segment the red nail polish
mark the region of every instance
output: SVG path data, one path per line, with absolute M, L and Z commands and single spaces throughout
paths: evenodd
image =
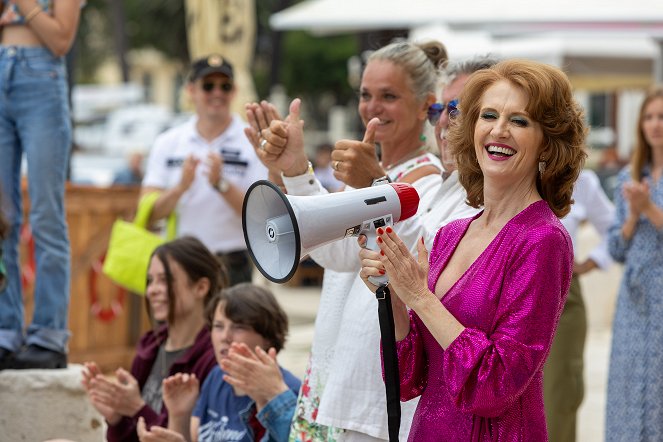
M 383 257 L 384 255 L 384 253 L 381 249 L 380 253 Z
M 379 273 L 382 275 L 386 274 L 385 273 L 385 271 L 383 270 L 379 270 Z
M 387 233 L 391 233 L 393 230 L 391 227 L 387 227 L 386 230 Z
M 384 241 L 379 237 L 378 236 L 377 241 L 378 243 L 382 243 Z
M 378 234 L 381 235 L 385 232 L 383 230 L 382 228 L 378 228 L 377 231 Z

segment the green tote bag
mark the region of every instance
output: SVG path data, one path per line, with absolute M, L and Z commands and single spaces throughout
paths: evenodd
M 105 275 L 118 285 L 134 293 L 145 294 L 147 272 L 150 258 L 156 247 L 166 241 L 174 238 L 176 233 L 176 217 L 174 213 L 169 216 L 167 222 L 167 234 L 165 238 L 147 230 L 147 224 L 156 201 L 159 196 L 159 192 L 153 192 L 143 196 L 139 201 L 135 218 L 133 223 L 119 219 L 114 222 L 111 232 L 109 243 L 102 270 Z

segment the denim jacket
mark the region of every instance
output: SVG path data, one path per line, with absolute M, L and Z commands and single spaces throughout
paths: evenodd
M 297 395 L 293 390 L 290 389 L 280 394 L 267 403 L 264 408 L 257 413 L 257 418 L 262 426 L 267 430 L 260 442 L 284 442 L 288 441 L 291 423 L 296 409 Z M 240 412 L 240 416 L 253 440 L 253 431 L 248 422 L 254 406 L 256 402 L 251 402 L 247 407 Z

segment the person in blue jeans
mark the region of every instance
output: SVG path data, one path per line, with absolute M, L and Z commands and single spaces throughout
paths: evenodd
M 64 187 L 71 140 L 71 126 L 68 99 L 67 76 L 64 57 L 73 42 L 80 16 L 81 0 L 0 0 L 0 183 L 3 194 L 2 211 L 9 221 L 10 231 L 2 245 L 7 273 L 7 287 L 0 292 L 0 368 L 60 368 L 66 366 L 67 342 L 70 334 L 67 327 L 70 281 L 70 249 L 64 207 Z M 21 169 L 23 154 L 27 159 L 28 190 L 31 202 L 29 220 L 35 242 L 36 272 L 34 291 L 34 315 L 24 337 L 24 312 L 18 251 L 19 233 L 22 222 Z
M 138 423 L 138 434 L 141 442 L 189 440 L 199 442 L 236 441 L 287 442 L 301 382 L 292 374 L 278 365 L 275 354 L 283 348 L 288 326 L 287 316 L 269 290 L 247 283 L 241 283 L 223 291 L 210 304 L 208 310 L 211 338 L 218 364 L 210 373 L 198 393 L 199 384 L 195 375 L 179 373 L 163 381 L 163 400 L 169 411 L 168 429 L 154 426 L 148 429 L 143 421 Z

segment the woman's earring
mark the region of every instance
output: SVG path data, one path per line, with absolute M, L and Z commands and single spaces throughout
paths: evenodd
M 538 163 L 538 170 L 540 175 L 542 175 L 545 171 L 546 166 L 546 162 L 541 160 Z

